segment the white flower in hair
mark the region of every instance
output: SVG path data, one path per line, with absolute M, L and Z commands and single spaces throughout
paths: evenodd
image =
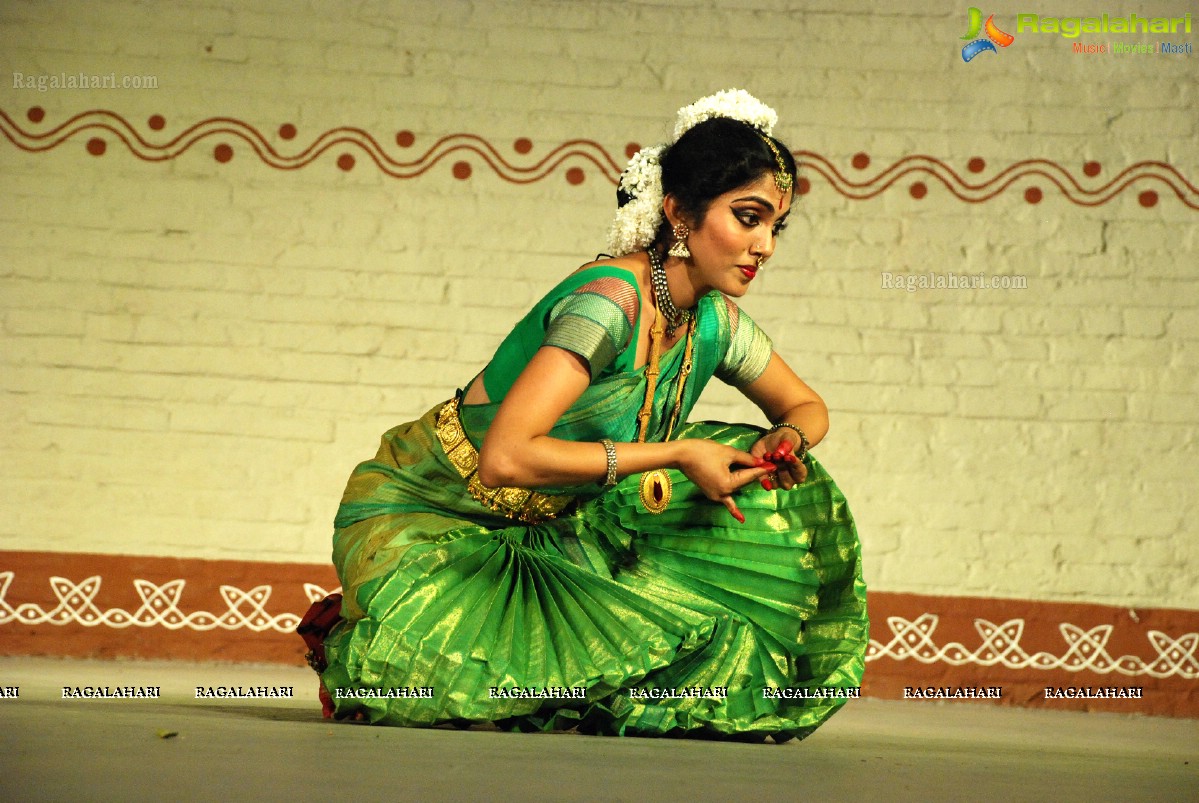
M 769 137 L 778 118 L 777 113 L 771 108 L 754 97 L 744 90 L 731 89 L 715 93 L 679 110 L 673 137 L 675 142 L 688 130 L 703 121 L 716 117 L 724 117 L 742 121 L 756 128 Z
M 621 178 L 620 188 L 630 196 L 639 197 L 648 192 L 656 191 L 660 193 L 661 175 L 660 156 L 665 149 L 665 145 L 656 145 L 643 148 L 634 154 Z
M 612 256 L 622 256 L 648 247 L 653 241 L 664 215 L 660 159 L 667 146 L 663 144 L 644 148 L 632 157 L 620 179 L 620 189 L 633 199 L 619 208 L 609 231 L 608 248 Z M 744 90 L 732 89 L 715 93 L 680 109 L 671 143 L 677 141 L 687 130 L 708 119 L 722 117 L 743 121 L 770 137 L 777 120 L 777 112 Z
M 663 195 L 662 191 L 660 157 L 666 146 L 656 145 L 641 149 L 631 159 L 620 181 L 620 189 L 633 198 L 619 208 L 609 231 L 609 250 L 613 256 L 622 256 L 644 248 L 653 240 L 663 215 Z

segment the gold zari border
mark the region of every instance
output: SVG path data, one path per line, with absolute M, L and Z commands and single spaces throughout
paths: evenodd
M 553 496 L 528 489 L 512 487 L 492 488 L 484 485 L 478 478 L 478 452 L 466 436 L 459 415 L 460 397 L 456 397 L 444 405 L 437 415 L 436 433 L 443 450 L 460 475 L 466 480 L 466 487 L 472 497 L 492 510 L 514 519 L 531 524 L 549 520 L 560 514 L 574 499 L 569 496 Z

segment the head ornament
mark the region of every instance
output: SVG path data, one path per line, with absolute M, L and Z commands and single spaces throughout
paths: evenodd
M 663 217 L 663 196 L 660 159 L 665 150 L 695 125 L 712 118 L 723 117 L 742 121 L 755 128 L 773 153 L 777 167 L 774 177 L 776 185 L 782 193 L 791 188 L 793 180 L 777 147 L 770 138 L 777 119 L 777 112 L 744 90 L 730 89 L 702 98 L 679 110 L 671 142 L 647 147 L 634 154 L 620 178 L 619 190 L 631 199 L 620 207 L 610 228 L 608 250 L 614 256 L 620 256 L 647 248 L 653 241 Z

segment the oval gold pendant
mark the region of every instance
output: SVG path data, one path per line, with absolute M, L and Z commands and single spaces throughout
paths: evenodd
M 665 510 L 671 500 L 672 484 L 666 469 L 658 469 L 643 473 L 640 483 L 640 497 L 643 505 L 650 514 L 660 514 Z

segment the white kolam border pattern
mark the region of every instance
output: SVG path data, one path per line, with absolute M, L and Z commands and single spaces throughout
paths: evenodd
M 1065 621 L 1057 624 L 1066 646 L 1060 656 L 1046 651 L 1028 652 L 1021 644 L 1027 620 L 1017 617 L 998 624 L 980 617 L 973 620 L 981 642 L 975 647 L 952 641 L 939 646 L 934 638 L 940 616 L 926 612 L 911 620 L 893 615 L 885 620 L 892 634 L 887 641 L 870 639 L 865 660 L 871 662 L 886 659 L 933 664 L 1083 672 L 1191 680 L 1199 678 L 1199 631 L 1175 637 L 1158 630 L 1146 631 L 1153 652 L 1148 659 L 1135 655 L 1112 656 L 1107 646 L 1115 627 L 1106 623 L 1086 629 Z M 0 625 L 14 623 L 27 626 L 79 624 L 88 627 L 161 627 L 171 630 L 247 629 L 254 632 L 293 633 L 301 618 L 292 612 L 273 614 L 266 609 L 273 589 L 268 583 L 245 590 L 224 583 L 219 589 L 227 610 L 218 612 L 198 611 L 187 613 L 180 607 L 186 582 L 183 578 L 157 583 L 142 579 L 132 580 L 141 603 L 136 610 L 102 609 L 97 602 L 103 580 L 98 574 L 77 582 L 56 575 L 48 578 L 57 602 L 51 608 L 30 602 L 13 605 L 6 597 L 16 573 L 6 570 L 0 573 Z M 304 594 L 311 603 L 332 593 L 313 583 L 303 583 Z
M 886 618 L 892 635 L 889 641 L 869 640 L 866 662 L 889 658 L 897 661 L 914 660 L 924 664 L 973 665 L 987 667 L 1002 666 L 1009 669 L 1063 670 L 1071 672 L 1117 673 L 1131 677 L 1146 676 L 1157 678 L 1178 677 L 1189 680 L 1199 679 L 1199 632 L 1186 633 L 1176 638 L 1156 629 L 1147 631 L 1149 642 L 1156 654 L 1147 660 L 1135 655 L 1112 656 L 1106 647 L 1115 629 L 1111 624 L 1101 624 L 1088 629 L 1066 622 L 1057 624 L 1067 649 L 1060 655 L 1044 651 L 1029 653 L 1021 645 L 1026 623 L 1023 618 L 1014 618 L 999 624 L 980 618 L 974 618 L 974 626 L 981 640 L 980 646 L 972 649 L 961 643 L 951 641 L 939 647 L 933 638 L 940 618 L 937 614 L 925 613 L 911 620 L 896 616 Z
M 163 627 L 169 630 L 191 629 L 197 631 L 247 629 L 254 632 L 274 631 L 292 634 L 302 618 L 294 613 L 271 614 L 266 607 L 272 592 L 272 585 L 259 585 L 247 590 L 224 584 L 218 589 L 228 609 L 218 613 L 203 611 L 185 613 L 180 607 L 186 580 L 177 579 L 158 584 L 142 579 L 133 579 L 133 585 L 142 603 L 134 612 L 118 608 L 102 610 L 96 602 L 102 583 L 101 576 L 91 576 L 79 583 L 57 576 L 48 578 L 58 604 L 48 608 L 34 603 L 9 604 L 7 594 L 15 575 L 11 570 L 0 573 L 0 625 L 15 623 L 28 626 L 48 624 L 55 625 L 79 624 L 89 627 Z M 314 584 L 304 583 L 305 596 L 313 603 L 331 593 Z

